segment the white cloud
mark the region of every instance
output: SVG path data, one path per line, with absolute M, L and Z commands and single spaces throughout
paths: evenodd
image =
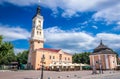
M 120 20 L 118 23 L 117 21 L 117 26 L 112 29 L 115 31 L 119 31 L 120 29 Z
M 59 14 L 58 8 L 63 10 L 62 16 L 65 17 L 79 16 L 78 15 L 78 13 L 91 11 L 95 11 L 96 12 L 93 16 L 94 19 L 97 20 L 102 20 L 100 19 L 107 21 L 120 21 L 120 1 L 118 0 L 94 0 L 90 1 L 86 0 L 42 0 L 41 3 L 42 6 L 46 7 L 51 9 L 55 15 L 55 17 L 58 12 Z M 59 29 L 61 28 L 55 27 L 51 27 L 53 28 L 49 28 L 45 29 L 46 43 L 53 47 L 54 48 L 61 48 L 65 50 L 77 51 L 82 50 L 88 50 L 92 49 L 98 45 L 98 41 L 101 39 L 103 39 L 105 42 L 105 44 L 113 48 L 118 48 L 119 44 L 120 44 L 118 40 L 120 40 L 120 35 L 115 34 L 103 33 L 99 33 L 94 36 L 91 35 L 85 32 L 78 32 L 71 30 L 73 31 L 66 31 Z M 13 40 L 24 39 L 28 39 L 30 34 L 27 30 L 23 29 L 24 28 L 14 27 L 10 28 L 9 26 L 4 25 L 0 25 L 0 34 L 4 35 L 6 40 Z M 16 5 L 23 6 L 31 6 L 31 4 L 38 4 L 38 0 L 0 0 L 0 3 L 7 2 L 9 2 Z M 119 25 L 118 28 L 116 29 L 119 29 Z
M 120 35 L 119 34 L 105 33 L 99 33 L 98 35 L 97 33 L 95 40 L 102 39 L 103 39 L 105 44 L 110 47 L 114 49 L 119 49 L 120 47 L 120 40 L 119 42 L 120 38 Z
M 55 10 L 58 8 L 62 9 L 63 11 L 62 16 L 65 17 L 80 16 L 78 14 L 79 12 L 92 11 L 96 11 L 101 5 L 103 3 L 107 1 L 108 3 L 108 0 L 95 0 L 87 2 L 89 1 L 87 0 L 68 0 L 70 1 L 62 0 L 45 0 L 42 2 L 43 6 L 47 7 L 54 11 Z
M 112 29 L 115 31 L 120 31 L 120 25 L 115 27 Z
M 98 29 L 98 27 L 96 26 L 91 26 L 95 29 Z
M 86 21 L 81 24 L 84 25 L 88 24 L 88 21 Z
M 67 17 L 71 18 L 73 16 L 78 17 L 79 15 L 74 11 L 70 10 L 66 10 L 63 14 L 62 12 L 62 17 Z
M 119 25 L 120 25 L 120 21 L 116 23 L 118 24 Z
M 93 49 L 97 46 L 98 46 L 100 40 L 103 39 L 104 44 L 114 49 L 119 49 L 120 43 L 120 36 L 119 34 L 105 33 L 99 33 L 94 36 L 93 35 L 89 33 L 77 31 L 76 33 L 76 28 L 71 30 L 66 30 L 68 31 L 63 30 L 56 26 L 55 27 L 51 27 L 51 28 L 44 29 L 45 37 L 46 40 L 45 43 L 46 44 L 50 46 L 52 47 L 50 48 L 63 49 L 65 51 L 73 53 L 78 52 L 88 51 Z M 11 28 L 7 25 L 0 25 L 0 34 L 4 36 L 6 41 L 12 41 L 20 39 L 25 39 L 25 40 L 29 38 L 30 34 L 28 31 L 22 28 L 18 27 L 14 28 L 16 27 L 11 27 Z M 15 53 L 18 53 L 23 51 L 26 49 L 21 49 L 15 48 Z
M 116 21 L 120 21 L 120 17 L 119 19 L 120 15 L 120 4 L 116 4 L 118 5 L 112 6 L 110 7 L 99 11 L 93 15 L 93 18 L 96 20 L 104 20 L 108 22 Z
M 39 4 L 39 1 L 37 0 L 18 0 L 20 1 L 16 0 L 0 0 L 0 3 L 4 4 L 4 2 L 7 2 L 11 3 L 15 5 L 22 6 L 28 6 L 36 4 Z
M 72 31 L 68 30 L 70 31 L 65 31 L 61 29 L 56 26 L 54 27 L 48 28 L 44 30 L 45 34 L 46 41 L 45 42 L 45 43 L 53 48 L 58 48 L 58 49 L 60 48 L 68 52 L 73 52 L 71 53 L 80 52 L 91 50 L 98 46 L 101 39 L 103 39 L 104 44 L 114 49 L 119 49 L 120 43 L 120 35 L 109 33 L 99 33 L 94 36 L 89 33 L 83 32 L 78 32 Z
M 14 48 L 14 53 L 17 54 L 26 50 L 28 49 L 24 49 L 20 48 L 22 49 L 18 48 Z
M 105 19 L 107 21 L 116 21 L 120 20 L 119 18 L 120 16 L 120 1 L 118 0 L 94 0 L 90 1 L 86 0 L 41 0 L 41 3 L 40 4 L 45 7 L 49 8 L 53 11 L 53 15 L 56 17 L 59 12 L 58 8 L 62 10 L 63 12 L 62 11 L 62 16 L 65 17 L 80 16 L 78 13 L 84 12 L 88 12 L 88 11 L 92 12 L 92 11 L 96 12 L 94 16 L 92 17 L 96 20 Z M 30 6 L 35 4 L 39 4 L 39 0 L 0 0 L 0 3 L 8 2 L 16 5 L 23 6 Z
M 30 36 L 30 33 L 25 29 L 18 27 L 13 27 L 8 25 L 4 25 L 0 24 L 0 35 L 3 35 L 5 41 L 12 41 L 16 40 L 23 39 L 27 40 Z
M 43 2 L 42 0 L 42 5 L 51 9 L 52 10 L 54 11 L 52 12 L 57 12 L 55 11 L 59 9 L 58 8 L 62 9 L 63 11 L 62 16 L 64 17 L 68 17 L 70 18 L 74 16 L 80 16 L 80 14 L 78 13 L 85 12 L 95 12 L 95 15 L 94 13 L 93 17 L 95 20 L 99 20 L 103 19 L 108 22 L 117 21 L 119 21 L 120 20 L 119 16 L 120 18 L 120 1 L 118 0 L 94 0 L 90 1 L 86 0 L 44 0 Z M 58 11 L 57 13 L 59 13 Z

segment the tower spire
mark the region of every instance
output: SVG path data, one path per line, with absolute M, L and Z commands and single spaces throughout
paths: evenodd
M 38 6 L 37 9 L 37 13 L 35 14 L 40 15 L 40 6 Z
M 42 1 L 39 0 L 38 3 L 37 11 L 36 14 L 39 15 L 40 15 L 41 8 L 40 7 L 40 2 Z
M 100 45 L 104 44 L 102 42 L 102 40 L 101 38 Z

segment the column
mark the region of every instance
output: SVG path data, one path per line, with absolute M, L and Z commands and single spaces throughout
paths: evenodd
M 93 66 L 95 66 L 94 55 L 92 55 L 92 60 Z
M 117 62 L 116 55 L 114 55 L 115 61 L 114 59 L 115 67 L 117 66 Z
M 109 69 L 108 57 L 107 53 L 106 55 L 105 53 L 105 59 L 106 69 Z

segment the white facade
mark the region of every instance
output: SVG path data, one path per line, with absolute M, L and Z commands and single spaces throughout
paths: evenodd
M 34 45 L 34 43 L 33 43 L 35 40 L 40 41 L 44 41 L 44 37 L 43 28 L 43 20 L 44 22 L 43 16 L 41 16 L 39 12 L 40 12 L 40 8 L 38 6 L 37 11 L 37 12 L 35 16 L 32 20 L 32 29 L 30 41 L 30 48 L 28 58 L 28 63 L 31 63 L 32 59 L 31 57 L 33 56 L 31 56 L 33 51 L 34 51 L 34 47 L 33 49 Z M 36 45 L 37 45 L 37 44 L 36 43 Z

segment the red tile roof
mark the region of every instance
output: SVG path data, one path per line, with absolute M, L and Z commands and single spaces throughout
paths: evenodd
M 38 50 L 49 51 L 57 53 L 62 49 L 56 49 L 44 48 L 40 48 L 36 50 Z M 71 55 L 73 55 L 66 52 L 64 52 L 66 54 Z

